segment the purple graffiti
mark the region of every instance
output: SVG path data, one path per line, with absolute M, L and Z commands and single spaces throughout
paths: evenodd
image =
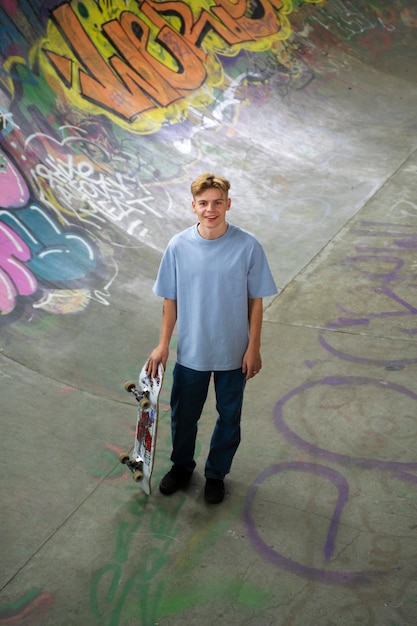
M 346 326 L 358 326 L 369 325 L 369 318 L 361 318 L 343 317 L 339 317 L 336 321 L 326 324 L 326 329 L 333 329 L 342 328 Z
M 329 571 L 304 565 L 279 553 L 265 542 L 260 536 L 252 513 L 254 501 L 259 487 L 266 479 L 278 473 L 291 471 L 304 472 L 317 475 L 333 483 L 337 490 L 338 496 L 330 523 L 324 548 L 324 554 L 327 561 L 334 553 L 334 544 L 341 515 L 349 493 L 349 487 L 346 479 L 337 471 L 321 465 L 302 462 L 285 462 L 269 467 L 260 474 L 250 488 L 245 501 L 244 517 L 250 539 L 256 550 L 268 560 L 279 567 L 306 578 L 328 582 L 344 584 L 348 583 L 364 585 L 371 583 L 371 578 L 377 575 L 382 575 L 389 572 L 383 571 L 355 572 Z
M 406 312 L 400 312 L 399 314 L 407 315 L 407 310 L 410 314 L 417 315 L 417 308 L 412 305 L 396 294 L 392 289 L 387 286 L 384 286 L 374 290 L 376 293 L 380 293 L 386 295 L 386 296 L 402 306 L 406 309 Z M 383 317 L 394 316 L 397 312 L 382 312 L 376 315 L 379 317 Z
M 387 297 L 391 304 L 395 304 L 394 310 L 375 311 L 359 315 L 338 304 L 337 308 L 345 315 L 326 324 L 325 328 L 331 330 L 349 326 L 369 325 L 372 320 L 401 318 L 417 315 L 417 307 L 412 304 L 396 293 L 390 284 L 394 283 L 403 284 L 408 281 L 411 289 L 415 287 L 416 273 L 402 273 L 405 266 L 405 261 L 397 256 L 402 252 L 407 252 L 416 248 L 417 235 L 413 230 L 413 226 L 391 223 L 362 221 L 361 225 L 367 229 L 357 229 L 352 231 L 356 236 L 371 237 L 390 237 L 393 241 L 394 254 L 387 252 L 387 247 L 369 246 L 356 246 L 357 256 L 348 256 L 340 262 L 342 266 L 355 266 L 358 272 L 368 280 L 376 282 L 376 286 L 368 288 L 371 293 Z M 322 339 L 322 346 L 342 359 L 369 364 L 385 364 L 385 362 L 368 359 L 355 358 L 332 349 L 326 341 Z M 388 266 L 388 271 L 372 271 L 372 264 Z M 416 334 L 417 328 L 401 328 L 401 333 Z M 401 361 L 401 363 L 415 363 L 415 359 Z M 363 266 L 369 264 L 368 270 Z
M 417 358 L 401 359 L 390 359 L 386 360 L 376 359 L 372 359 L 364 357 L 354 356 L 332 347 L 323 336 L 319 336 L 319 342 L 323 348 L 333 355 L 343 360 L 360 364 L 375 365 L 383 367 L 389 367 L 394 365 L 398 366 L 403 365 L 403 366 L 416 363 L 417 362 Z
M 254 517 L 254 502 L 260 485 L 270 477 L 282 472 L 296 471 L 316 475 L 329 481 L 335 486 L 338 495 L 331 518 L 324 547 L 324 556 L 327 561 L 333 556 L 338 528 L 349 493 L 348 481 L 340 472 L 320 464 L 294 461 L 276 464 L 264 470 L 256 479 L 249 490 L 245 502 L 244 517 L 250 539 L 256 550 L 272 563 L 295 574 L 303 577 L 332 583 L 365 585 L 370 584 L 373 577 L 389 574 L 391 570 L 345 572 L 320 569 L 303 564 L 283 555 L 265 542 L 259 534 Z M 344 455 L 321 448 L 309 442 L 294 432 L 285 421 L 283 415 L 283 407 L 290 399 L 307 390 L 319 385 L 327 385 L 334 387 L 345 385 L 363 386 L 368 385 L 402 394 L 411 399 L 417 401 L 417 394 L 400 385 L 366 377 L 344 377 L 333 376 L 306 383 L 294 389 L 280 399 L 276 405 L 274 415 L 276 426 L 288 441 L 306 453 L 323 458 L 328 461 L 350 466 L 354 465 L 369 469 L 388 470 L 396 479 L 417 484 L 417 477 L 409 472 L 417 470 L 417 462 L 395 462 Z
M 413 315 L 417 315 L 417 308 L 399 296 L 389 287 L 387 285 L 374 288 L 370 290 L 377 294 L 381 294 L 392 300 L 404 308 L 404 311 L 394 311 L 372 312 L 367 314 L 367 317 L 361 318 L 339 318 L 335 322 L 327 323 L 326 328 L 331 329 L 354 324 L 358 319 L 361 324 L 369 323 L 370 319 L 399 317 L 403 317 Z M 340 306 L 338 308 L 347 314 L 353 315 L 353 313 L 345 308 Z
M 355 263 L 376 261 L 375 262 L 379 263 L 383 262 L 394 266 L 390 272 L 386 273 L 379 273 L 362 270 L 360 270 L 368 279 L 380 279 L 387 282 L 394 280 L 402 269 L 404 265 L 404 261 L 395 257 L 390 256 L 364 255 L 359 255 L 354 257 L 348 257 L 343 260 L 341 264 L 344 265 L 349 265 Z
M 412 250 L 417 248 L 417 235 L 413 234 L 409 239 L 406 239 L 398 240 L 395 242 L 397 246 L 408 250 Z
M 354 457 L 333 452 L 319 447 L 307 441 L 293 431 L 286 423 L 283 416 L 283 407 L 290 399 L 307 390 L 319 385 L 328 385 L 335 387 L 342 385 L 352 385 L 356 386 L 367 385 L 373 386 L 385 390 L 390 390 L 406 396 L 417 402 L 417 394 L 404 387 L 397 384 L 370 378 L 362 377 L 338 377 L 334 376 L 325 378 L 307 383 L 296 388 L 281 398 L 276 405 L 274 414 L 276 426 L 286 439 L 304 451 L 309 453 L 343 465 L 358 465 L 364 468 L 372 469 L 389 470 L 395 472 L 407 470 L 417 470 L 417 462 L 412 462 L 408 463 L 400 462 L 383 461 L 378 459 L 372 459 L 361 457 Z M 414 481 L 417 483 L 417 476 Z
M 24 206 L 29 201 L 29 191 L 26 183 L 22 175 L 6 154 L 0 149 L 0 206 L 4 208 L 14 208 Z

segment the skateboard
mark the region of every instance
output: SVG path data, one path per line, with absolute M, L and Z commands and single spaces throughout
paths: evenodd
M 155 446 L 157 433 L 159 406 L 159 397 L 163 382 L 164 372 L 163 366 L 159 364 L 157 378 L 149 377 L 146 372 L 146 363 L 139 374 L 138 384 L 129 381 L 124 384 L 124 389 L 133 395 L 139 404 L 138 408 L 134 446 L 130 453 L 123 453 L 119 455 L 119 462 L 127 466 L 132 473 L 134 480 L 139 483 L 146 495 L 151 495 L 151 479 L 154 462 Z

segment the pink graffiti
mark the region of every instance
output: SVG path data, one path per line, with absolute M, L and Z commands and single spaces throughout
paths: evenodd
M 0 196 L 0 206 L 4 208 L 15 208 L 25 206 L 29 199 L 29 191 L 26 183 L 23 177 L 19 171 L 4 152 L 0 148 L 0 187 L 1 191 Z
M 37 291 L 37 283 L 36 279 L 27 267 L 22 262 L 29 261 L 31 254 L 29 248 L 21 238 L 11 229 L 7 225 L 0 222 L 0 312 L 9 313 L 14 309 L 17 295 L 29 296 Z

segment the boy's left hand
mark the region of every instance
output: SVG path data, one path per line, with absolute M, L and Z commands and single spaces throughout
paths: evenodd
M 243 358 L 242 367 L 242 372 L 246 374 L 246 380 L 252 379 L 255 375 L 259 373 L 262 367 L 262 362 L 260 352 L 259 350 L 252 350 L 248 348 Z

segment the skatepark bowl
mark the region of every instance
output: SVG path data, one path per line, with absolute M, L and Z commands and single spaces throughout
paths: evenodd
M 46 626 L 413 626 L 417 625 L 417 11 L 415 0 L 143 0 L 55 1 L 1 0 L 0 149 L 0 368 L 1 399 L 0 625 Z M 162 254 L 171 236 L 195 223 L 190 194 L 190 182 L 203 171 L 224 174 L 231 182 L 230 222 L 257 235 L 265 250 L 280 294 L 264 300 L 261 373 L 247 383 L 242 420 L 242 441 L 226 483 L 226 499 L 218 506 L 204 502 L 204 464 L 217 411 L 212 387 L 199 424 L 196 469 L 188 488 L 166 498 L 157 485 L 170 466 L 170 393 L 177 342 L 174 332 L 162 391 L 152 495 L 146 496 L 117 457 L 133 445 L 137 402 L 122 386 L 134 379 L 159 339 L 162 302 L 151 292 Z

